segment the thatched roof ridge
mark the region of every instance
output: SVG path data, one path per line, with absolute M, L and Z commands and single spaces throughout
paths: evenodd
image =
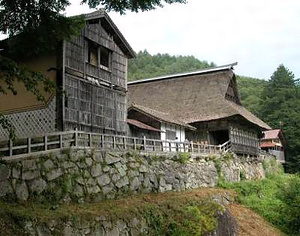
M 270 129 L 270 127 L 265 123 L 242 106 L 230 101 L 226 100 L 225 97 L 230 81 L 236 77 L 230 67 L 225 67 L 221 70 L 210 71 L 210 73 L 195 73 L 182 76 L 177 76 L 173 77 L 169 76 L 165 79 L 148 80 L 140 83 L 128 83 L 128 103 L 129 105 L 133 103 L 147 107 L 157 111 L 167 111 L 169 115 L 185 123 L 191 124 L 191 123 L 214 120 L 235 116 L 242 116 L 247 120 L 263 129 Z
M 179 125 L 192 130 L 195 130 L 196 128 L 184 122 L 179 119 L 173 118 L 175 117 L 165 112 L 158 111 L 150 108 L 135 104 L 131 104 L 131 105 L 128 109 L 128 111 L 133 110 L 134 110 L 138 111 L 155 119 L 155 120 L 164 121 L 164 122 L 174 124 Z

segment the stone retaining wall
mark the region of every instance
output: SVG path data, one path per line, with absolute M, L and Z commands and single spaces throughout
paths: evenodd
M 48 155 L 32 157 L 23 159 L 0 162 L 0 197 L 5 200 L 35 201 L 40 202 L 46 201 L 61 202 L 92 202 L 115 198 L 137 193 L 162 192 L 173 190 L 180 191 L 202 187 L 215 187 L 220 176 L 229 181 L 240 181 L 241 178 L 252 179 L 264 178 L 264 172 L 262 163 L 256 160 L 242 160 L 233 155 L 199 157 L 195 156 L 190 158 L 185 154 L 178 154 L 174 156 L 162 156 L 144 155 L 133 152 L 127 153 L 103 152 L 86 149 L 87 150 L 79 150 L 67 149 L 60 152 L 54 152 Z

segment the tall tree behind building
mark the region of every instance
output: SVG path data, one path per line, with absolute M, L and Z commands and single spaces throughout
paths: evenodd
M 268 84 L 264 89 L 262 93 L 261 104 L 259 115 L 274 128 L 280 128 L 283 130 L 287 143 L 287 158 L 288 170 L 294 172 L 300 172 L 300 88 L 297 84 L 293 74 L 290 70 L 281 64 L 273 74 Z

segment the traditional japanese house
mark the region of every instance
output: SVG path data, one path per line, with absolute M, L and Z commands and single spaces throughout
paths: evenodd
M 126 118 L 127 60 L 135 56 L 134 52 L 126 40 L 106 12 L 100 10 L 95 12 L 85 15 L 86 23 L 79 36 L 74 37 L 68 41 L 61 42 L 61 46 L 55 51 L 32 58 L 23 58 L 20 62 L 32 69 L 43 73 L 54 81 L 57 85 L 62 87 L 66 95 L 60 96 L 57 94 L 44 94 L 48 101 L 45 103 L 38 102 L 34 96 L 26 90 L 22 84 L 16 84 L 18 95 L 9 94 L 0 96 L 0 113 L 6 115 L 12 122 L 16 128 L 16 135 L 19 137 L 28 137 L 56 131 L 61 131 L 77 129 L 84 131 L 120 134 L 125 134 L 126 130 Z M 6 139 L 8 136 L 7 132 L 0 127 L 0 139 Z M 5 45 L 6 41 L 2 41 L 0 44 Z M 4 49 L 1 53 L 5 53 Z
M 285 140 L 282 131 L 279 129 L 275 129 L 273 130 L 268 130 L 263 132 L 263 136 L 261 140 L 260 145 L 261 149 L 266 151 L 275 156 L 276 156 L 276 159 L 281 162 L 285 162 L 285 150 L 284 145 L 285 147 Z
M 171 119 L 177 120 L 183 124 L 192 126 L 197 129 L 183 129 L 185 138 L 190 141 L 217 145 L 230 141 L 232 146 L 232 150 L 238 154 L 257 155 L 259 150 L 259 139 L 262 135 L 262 131 L 270 129 L 268 125 L 243 107 L 240 98 L 237 86 L 236 77 L 232 69 L 236 64 L 222 66 L 188 73 L 184 73 L 128 82 L 128 106 L 142 106 L 157 112 L 162 112 Z M 129 118 L 139 120 L 146 123 L 146 121 L 141 119 L 138 115 L 131 114 Z M 165 132 L 170 132 L 166 126 Z

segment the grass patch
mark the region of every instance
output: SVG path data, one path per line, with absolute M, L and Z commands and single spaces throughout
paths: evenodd
M 289 235 L 300 235 L 300 177 L 296 175 L 279 174 L 277 175 L 269 175 L 267 179 L 252 181 L 242 181 L 238 183 L 229 183 L 221 182 L 221 188 L 232 189 L 236 191 L 238 195 L 237 199 L 239 203 L 247 206 L 262 216 L 276 227 Z

